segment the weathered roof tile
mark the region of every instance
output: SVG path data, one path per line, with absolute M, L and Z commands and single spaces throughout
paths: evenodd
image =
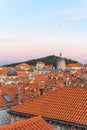
M 87 89 L 85 88 L 76 88 L 70 87 L 67 87 L 63 88 L 53 91 L 46 95 L 44 95 L 36 99 L 32 102 L 26 104 L 20 105 L 17 106 L 11 109 L 11 111 L 18 112 L 35 115 L 40 115 L 44 117 L 59 120 L 69 122 L 81 125 L 87 125 Z
M 0 127 L 0 130 L 54 130 L 53 127 L 46 122 L 40 117 L 39 116 L 37 117 L 24 120 L 20 121 L 22 122 L 17 122 L 9 125 L 3 126 Z

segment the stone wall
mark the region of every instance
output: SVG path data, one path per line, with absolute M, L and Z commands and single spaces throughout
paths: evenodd
M 7 114 L 7 110 L 1 110 L 0 113 L 0 126 L 9 124 L 10 122 L 10 117 L 8 113 Z

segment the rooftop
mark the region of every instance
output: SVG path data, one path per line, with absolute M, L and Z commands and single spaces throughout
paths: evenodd
M 71 123 L 83 126 L 87 126 L 87 90 L 86 88 L 70 87 L 65 87 L 51 92 L 38 98 L 33 101 L 29 103 L 27 103 L 13 107 L 10 111 L 11 112 L 16 113 L 14 112 L 18 113 L 22 114 L 22 113 L 30 115 L 39 115 L 45 118 L 53 119 L 56 120 Z
M 54 130 L 53 127 L 46 122 L 40 117 L 34 117 L 36 118 L 27 119 L 20 122 L 17 122 L 9 125 L 3 126 L 0 127 L 0 130 Z
M 67 64 L 67 67 L 83 67 L 83 64 L 78 63 L 74 64 L 75 63 L 71 64 Z

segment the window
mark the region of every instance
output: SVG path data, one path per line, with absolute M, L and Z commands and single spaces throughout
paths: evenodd
M 8 95 L 3 95 L 3 97 L 6 101 L 7 103 L 11 103 L 12 101 L 9 97 Z

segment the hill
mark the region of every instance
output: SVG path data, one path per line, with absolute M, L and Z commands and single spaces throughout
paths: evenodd
M 60 58 L 54 55 L 51 55 L 49 56 L 36 59 L 33 59 L 28 61 L 24 61 L 25 64 L 26 62 L 27 64 L 35 66 L 37 62 L 43 62 L 47 65 L 50 65 L 51 64 L 56 67 L 56 64 L 58 58 Z M 73 63 L 78 63 L 78 61 L 73 60 L 65 58 L 64 57 L 66 64 Z M 13 67 L 14 67 L 20 63 L 16 63 L 7 65 L 6 66 L 10 67 L 8 66 Z M 19 62 L 22 63 L 23 63 L 23 62 Z

